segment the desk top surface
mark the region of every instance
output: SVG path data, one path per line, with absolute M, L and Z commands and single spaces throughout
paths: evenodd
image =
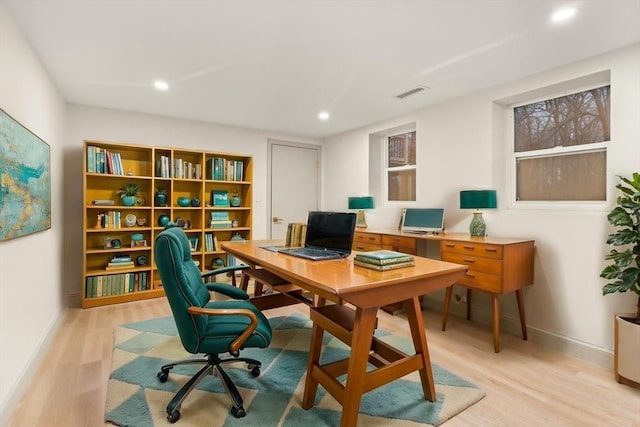
M 452 233 L 426 234 L 406 232 L 396 229 L 389 228 L 385 229 L 356 228 L 355 232 L 407 237 L 416 239 L 429 240 L 451 240 L 467 242 L 472 242 L 501 245 L 514 244 L 533 241 L 533 239 L 521 238 L 514 238 L 487 236 L 483 237 L 474 237 L 467 233 Z
M 227 242 L 222 245 L 223 250 L 252 265 L 259 265 L 314 293 L 333 300 L 337 298 L 351 302 L 361 300 L 361 296 L 378 297 L 386 301 L 390 300 L 401 301 L 411 292 L 418 296 L 450 285 L 466 271 L 466 266 L 415 256 L 415 266 L 381 272 L 353 265 L 354 252 L 350 257 L 336 260 L 311 261 L 267 250 L 261 247 L 282 244 L 281 241 L 264 241 Z M 383 305 L 389 302 L 375 301 L 372 305 Z M 405 285 L 411 285 L 412 291 Z

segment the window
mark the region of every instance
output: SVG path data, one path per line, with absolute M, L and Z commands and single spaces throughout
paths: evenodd
M 387 201 L 416 201 L 416 130 L 413 131 L 386 136 L 386 140 L 383 145 L 385 153 Z
M 593 88 L 562 96 L 513 107 L 513 158 L 515 182 L 515 201 L 520 202 L 589 202 L 606 200 L 606 146 L 610 139 L 610 85 Z

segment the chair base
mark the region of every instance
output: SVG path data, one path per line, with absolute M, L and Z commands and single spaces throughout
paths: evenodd
M 180 389 L 166 407 L 168 421 L 172 423 L 176 422 L 180 417 L 181 404 L 197 384 L 208 375 L 216 375 L 221 381 L 232 402 L 231 414 L 238 419 L 245 416 L 246 412 L 243 406 L 243 400 L 236 386 L 221 365 L 225 363 L 240 362 L 244 362 L 247 364 L 252 376 L 257 377 L 260 375 L 261 362 L 254 359 L 241 357 L 225 359 L 220 359 L 219 354 L 211 354 L 204 358 L 191 358 L 178 361 L 163 365 L 157 375 L 158 379 L 163 383 L 168 380 L 169 371 L 174 367 L 179 365 L 196 364 L 204 364 L 204 366 Z

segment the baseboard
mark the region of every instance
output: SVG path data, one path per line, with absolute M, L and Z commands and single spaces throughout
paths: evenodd
M 560 352 L 604 368 L 613 370 L 613 352 L 566 336 L 528 326 L 527 329 L 529 341 L 534 342 L 544 348 Z M 491 327 L 493 316 L 490 305 L 474 304 L 473 309 L 473 321 Z M 500 330 L 515 336 L 521 336 L 521 326 L 518 318 L 500 317 Z M 423 305 L 433 311 L 442 312 L 443 306 L 443 295 L 440 299 L 436 296 L 424 296 Z M 461 318 L 466 318 L 466 305 L 451 303 L 449 315 Z
M 6 427 L 24 394 L 27 390 L 34 376 L 46 357 L 47 351 L 51 344 L 66 315 L 67 309 L 65 306 L 61 311 L 57 319 L 52 322 L 41 340 L 32 353 L 30 358 L 19 376 L 17 381 L 9 391 L 6 399 L 0 407 L 0 427 Z

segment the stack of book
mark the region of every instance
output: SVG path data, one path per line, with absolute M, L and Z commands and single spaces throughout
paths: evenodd
M 232 228 L 232 222 L 229 218 L 229 212 L 223 211 L 212 211 L 210 215 L 210 228 Z
M 384 271 L 401 268 L 413 266 L 415 265 L 414 257 L 408 254 L 387 250 L 378 250 L 376 251 L 357 253 L 353 261 L 355 265 L 379 271 Z
M 106 270 L 115 270 L 120 269 L 133 268 L 135 265 L 130 255 L 118 255 L 113 257 L 106 267 Z

